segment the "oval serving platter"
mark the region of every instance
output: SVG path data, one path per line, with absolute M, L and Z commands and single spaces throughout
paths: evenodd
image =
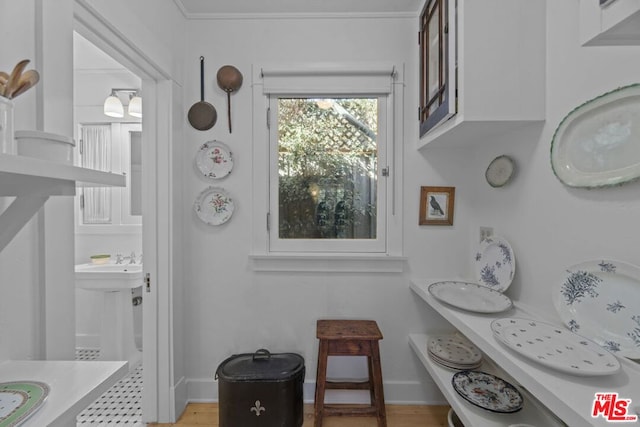
M 558 371 L 578 376 L 595 376 L 608 375 L 618 372 L 621 364 L 615 356 L 587 338 L 578 335 L 562 327 L 531 319 L 513 318 L 500 318 L 492 321 L 490 327 L 495 338 L 507 347 L 532 361 Z
M 468 370 L 459 372 L 453 375 L 452 380 L 452 386 L 459 395 L 472 404 L 492 412 L 505 413 L 513 413 L 522 409 L 524 402 L 523 396 L 513 385 L 501 378 L 484 372 Z
M 432 296 L 440 301 L 461 309 L 468 311 L 480 313 L 496 313 L 505 311 L 512 307 L 512 302 L 510 298 L 503 294 L 487 287 L 474 283 L 458 281 L 442 281 L 431 284 L 428 288 L 428 291 Z
M 552 291 L 553 304 L 562 321 L 571 331 L 590 339 L 614 354 L 634 359 L 640 359 L 640 267 L 618 261 L 606 260 L 585 262 L 569 267 L 561 280 L 557 282 Z
M 640 84 L 634 84 L 616 89 L 588 101 L 572 110 L 559 124 L 552 139 L 551 150 L 551 164 L 556 177 L 567 186 L 592 188 L 616 185 L 631 181 L 640 177 L 640 146 L 637 142 L 640 137 Z

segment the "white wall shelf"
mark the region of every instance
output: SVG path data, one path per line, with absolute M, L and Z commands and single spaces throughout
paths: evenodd
M 452 55 L 447 59 L 449 67 L 457 67 L 457 113 L 447 121 L 433 128 L 418 140 L 418 149 L 429 147 L 471 147 L 530 125 L 543 123 L 545 119 L 546 19 L 546 7 L 544 2 L 533 2 L 526 0 L 490 0 L 481 2 L 457 0 L 457 58 Z
M 15 381 L 37 381 L 46 383 L 50 388 L 50 393 L 43 405 L 22 425 L 26 427 L 66 427 L 76 425 L 76 416 L 100 396 L 127 373 L 127 362 L 119 361 L 4 361 L 0 363 L 0 381 L 4 382 Z
M 636 0 L 615 0 L 601 7 L 597 0 L 580 0 L 580 41 L 583 46 L 607 46 L 640 45 L 640 2 Z
M 463 424 L 476 427 L 502 427 L 518 423 L 549 427 L 560 427 L 564 425 L 560 422 L 545 408 L 529 396 L 527 392 L 493 364 L 485 358 L 482 365 L 477 370 L 493 374 L 510 382 L 520 390 L 524 398 L 524 408 L 517 412 L 508 414 L 491 412 L 468 403 L 454 390 L 451 380 L 456 371 L 439 366 L 429 358 L 427 348 L 429 336 L 424 334 L 409 334 L 409 342 L 411 347 L 438 386 L 445 397 L 461 420 Z
M 531 310 L 515 302 L 513 308 L 506 312 L 495 314 L 481 314 L 464 311 L 442 304 L 429 294 L 428 287 L 435 280 L 419 279 L 411 280 L 411 289 L 431 307 L 442 316 L 454 327 L 470 340 L 490 359 L 515 382 L 523 387 L 551 412 L 570 426 L 605 426 L 611 424 L 601 417 L 592 418 L 591 414 L 593 401 L 597 392 L 619 392 L 620 398 L 631 399 L 635 408 L 640 402 L 640 365 L 620 357 L 621 370 L 613 375 L 589 377 L 569 375 L 529 361 L 499 343 L 493 336 L 490 326 L 491 321 L 497 318 L 508 317 L 528 318 L 557 324 L 561 327 L 558 319 L 543 319 Z
M 11 204 L 0 214 L 0 251 L 2 251 L 31 218 L 39 211 L 50 196 L 71 196 L 75 195 L 76 186 L 126 186 L 125 176 L 23 156 L 16 155 L 0 154 L 0 197 L 15 197 Z

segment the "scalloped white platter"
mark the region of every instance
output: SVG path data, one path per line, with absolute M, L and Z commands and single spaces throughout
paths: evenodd
M 554 306 L 564 324 L 572 331 L 590 339 L 614 354 L 633 359 L 640 359 L 640 267 L 618 261 L 606 260 L 588 261 L 569 267 L 561 279 L 556 284 L 552 291 L 552 298 Z
M 428 288 L 428 291 L 432 296 L 440 301 L 461 309 L 472 312 L 483 313 L 496 313 L 505 311 L 512 307 L 512 302 L 510 298 L 503 294 L 487 287 L 474 283 L 458 281 L 442 281 L 431 284 Z
M 482 240 L 479 245 L 475 258 L 475 270 L 476 278 L 479 284 L 500 292 L 504 292 L 512 283 L 515 273 L 515 257 L 512 249 L 507 240 L 500 236 L 495 235 Z
M 597 376 L 614 374 L 620 370 L 620 363 L 616 357 L 592 341 L 563 328 L 536 320 L 517 318 L 501 318 L 492 321 L 490 326 L 494 336 L 498 341 L 519 354 L 537 363 L 558 371 L 578 376 Z

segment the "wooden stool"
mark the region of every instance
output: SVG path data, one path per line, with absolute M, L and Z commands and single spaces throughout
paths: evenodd
M 386 427 L 386 415 L 384 399 L 382 375 L 378 341 L 383 337 L 375 321 L 367 320 L 317 320 L 317 336 L 319 340 L 319 347 L 315 399 L 315 427 L 321 427 L 324 415 L 361 416 L 376 416 L 378 427 Z M 368 363 L 368 380 L 363 382 L 333 381 L 327 381 L 326 375 L 328 356 L 366 356 Z M 324 401 L 326 389 L 357 390 L 369 390 L 371 402 L 369 406 L 355 405 L 326 405 Z

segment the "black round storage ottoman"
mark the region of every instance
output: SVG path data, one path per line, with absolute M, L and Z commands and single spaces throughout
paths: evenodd
M 267 350 L 261 349 L 253 353 L 234 355 L 223 361 L 216 370 L 216 378 L 218 382 L 219 416 L 219 427 L 301 427 L 303 423 L 303 386 L 305 374 L 304 358 L 296 353 L 271 353 Z

